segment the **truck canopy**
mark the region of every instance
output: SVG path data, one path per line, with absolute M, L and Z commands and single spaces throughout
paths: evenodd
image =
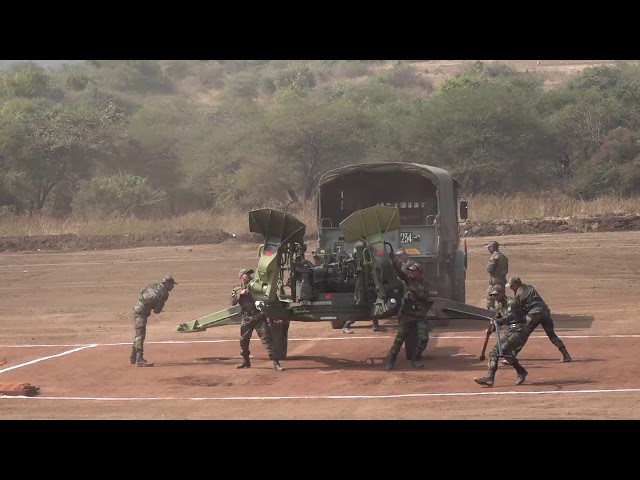
M 420 164 L 403 162 L 374 162 L 346 166 L 331 170 L 321 175 L 318 181 L 319 199 L 318 207 L 322 217 L 329 218 L 336 222 L 340 222 L 354 211 L 378 204 L 406 202 L 412 203 L 416 190 L 424 192 L 420 207 L 429 214 L 437 215 L 440 240 L 446 242 L 456 242 L 458 237 L 458 193 L 461 188 L 460 183 L 447 171 L 437 167 Z M 345 202 L 352 204 L 347 207 L 339 208 Z M 428 178 L 430 185 L 422 180 Z M 337 210 L 343 210 L 339 215 Z

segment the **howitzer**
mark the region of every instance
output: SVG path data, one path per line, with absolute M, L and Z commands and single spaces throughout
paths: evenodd
M 340 223 L 343 241 L 355 245 L 352 252 L 319 250 L 313 253 L 313 262 L 305 258 L 306 246 L 303 242 L 304 225 L 292 216 L 281 212 L 265 209 L 250 212 L 250 231 L 264 235 L 265 239 L 259 250 L 259 261 L 255 276 L 250 285 L 257 308 L 269 318 L 291 321 L 318 321 L 327 320 L 338 322 L 376 318 L 387 318 L 396 314 L 402 303 L 406 285 L 400 280 L 389 256 L 390 246 L 384 240 L 384 233 L 399 228 L 398 209 L 394 207 L 376 206 L 355 212 Z

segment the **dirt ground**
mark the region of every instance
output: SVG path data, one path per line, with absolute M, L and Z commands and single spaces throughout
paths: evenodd
M 385 372 L 383 364 L 397 326 L 394 319 L 381 322 L 389 331 L 373 333 L 368 322 L 354 324 L 355 335 L 344 335 L 326 323 L 293 323 L 290 328 L 289 357 L 281 362 L 286 371 L 276 373 L 256 335 L 252 341 L 252 369 L 238 371 L 233 367 L 239 362 L 238 325 L 228 325 L 197 333 L 175 333 L 175 327 L 228 306 L 229 295 L 240 267 L 256 267 L 258 244 L 228 240 L 222 243 L 67 252 L 0 252 L 0 272 L 5 282 L 0 300 L 0 363 L 4 356 L 7 363 L 0 367 L 0 382 L 26 382 L 41 387 L 38 397 L 0 397 L 0 419 L 532 419 L 640 419 L 640 382 L 633 367 L 640 342 L 637 318 L 640 308 L 631 287 L 640 279 L 640 232 L 558 233 L 500 236 L 501 249 L 510 259 L 510 272 L 533 284 L 550 304 L 559 336 L 564 340 L 575 362 L 561 363 L 561 355 L 540 330 L 535 332 L 519 358 L 530 373 L 524 385 L 515 387 L 515 371 L 500 364 L 494 388 L 479 387 L 472 378 L 486 373 L 486 362 L 479 361 L 486 323 L 478 321 L 452 321 L 450 325 L 433 329 L 424 369 L 412 369 L 402 352 L 395 371 Z M 138 368 L 127 364 L 133 333 L 131 312 L 140 288 L 170 272 L 178 282 L 162 314 L 150 316 L 145 353 L 154 368 Z M 482 307 L 486 285 L 487 241 L 493 237 L 467 238 L 469 253 L 467 302 Z

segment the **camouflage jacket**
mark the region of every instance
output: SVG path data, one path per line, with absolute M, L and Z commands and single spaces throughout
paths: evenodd
M 231 294 L 231 305 L 234 306 L 239 304 L 242 310 L 242 315 L 254 315 L 260 312 L 255 308 L 255 303 L 248 285 L 237 285 L 233 287 Z M 248 288 L 248 293 L 244 295 L 239 295 L 239 293 L 243 288 Z
M 402 314 L 421 315 L 419 316 L 426 315 L 433 302 L 430 299 L 430 288 L 428 283 L 424 277 L 415 280 L 405 273 L 400 278 L 406 283 L 407 287 L 402 308 Z
M 547 305 L 534 287 L 530 285 L 522 284 L 515 293 L 515 301 L 517 306 L 523 309 L 526 314 L 548 312 L 549 310 Z
M 515 300 L 516 299 L 506 296 L 500 301 L 496 301 L 496 308 L 495 323 L 502 327 L 508 332 L 517 330 L 525 326 L 527 322 L 525 313 L 522 309 L 517 307 Z
M 515 293 L 515 297 L 513 301 L 513 306 L 510 313 L 505 316 L 505 322 L 509 323 L 518 312 L 523 312 L 525 315 L 538 313 L 549 312 L 549 308 L 534 288 L 534 287 L 530 285 L 522 284 Z
M 140 290 L 140 295 L 138 301 L 134 307 L 134 312 L 139 315 L 147 318 L 152 312 L 158 314 L 162 311 L 165 303 L 169 297 L 169 293 L 162 284 L 157 284 L 153 283 Z
M 486 269 L 490 276 L 492 284 L 496 283 L 505 284 L 506 282 L 506 276 L 508 272 L 508 259 L 505 255 L 498 251 L 492 252 L 492 254 L 487 265 Z

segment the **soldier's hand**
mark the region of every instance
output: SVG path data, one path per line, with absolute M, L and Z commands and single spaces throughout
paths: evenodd
M 239 295 L 242 295 L 240 296 L 247 294 L 247 289 L 245 288 L 241 290 L 240 289 Z

